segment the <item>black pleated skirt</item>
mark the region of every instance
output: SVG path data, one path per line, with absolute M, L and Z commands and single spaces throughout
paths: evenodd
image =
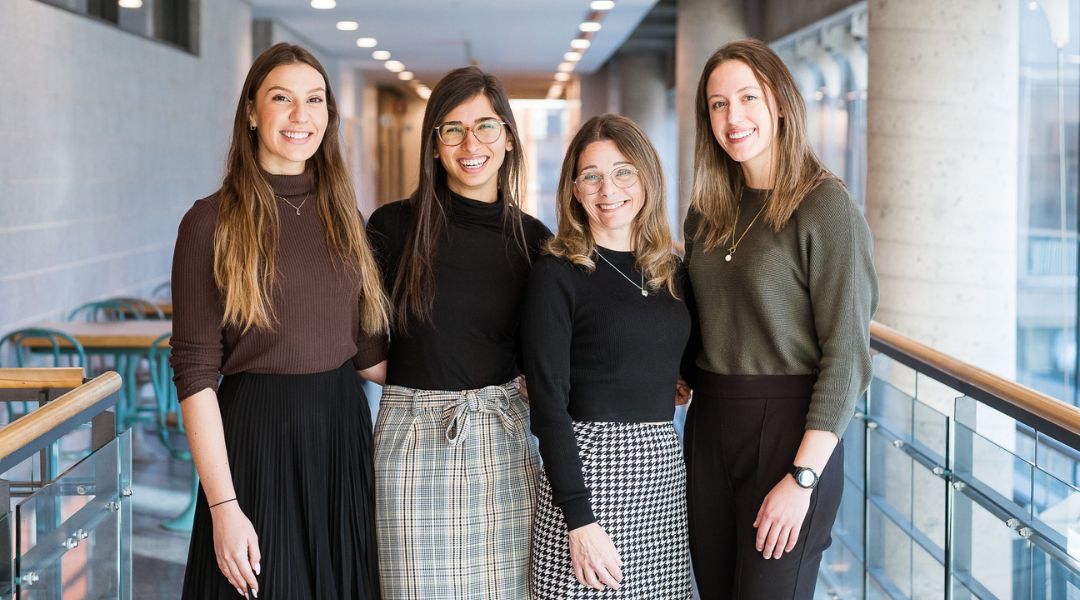
M 225 376 L 218 393 L 227 451 L 239 506 L 251 521 L 258 537 L 262 556 L 259 599 L 317 600 L 374 599 L 379 598 L 378 569 L 374 523 L 374 496 L 372 460 L 372 422 L 360 380 L 350 362 L 333 371 L 305 375 L 241 374 Z M 215 556 L 211 516 L 204 493 L 200 488 L 183 589 L 184 600 L 237 599 L 237 591 L 220 572 Z

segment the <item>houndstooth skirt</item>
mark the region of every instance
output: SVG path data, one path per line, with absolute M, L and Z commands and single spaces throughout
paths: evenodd
M 534 600 L 601 599 L 640 600 L 686 600 L 691 598 L 684 461 L 676 433 L 671 423 L 574 422 L 574 427 L 586 485 L 591 491 L 591 504 L 599 523 L 610 536 L 623 561 L 623 579 L 619 590 L 595 590 L 579 583 L 573 574 L 568 547 L 568 533 L 561 510 L 552 504 L 551 488 L 546 476 L 541 477 L 534 535 L 530 584 Z
M 376 526 L 383 600 L 438 600 L 483 598 L 516 600 L 528 598 L 528 567 L 539 464 L 536 440 L 529 431 L 528 406 L 512 383 L 459 392 L 418 390 L 397 386 L 385 387 L 375 430 Z

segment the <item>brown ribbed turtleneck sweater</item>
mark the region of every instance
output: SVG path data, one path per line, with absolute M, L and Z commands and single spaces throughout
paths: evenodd
M 253 329 L 245 333 L 234 327 L 222 327 L 223 299 L 213 279 L 213 239 L 218 217 L 218 193 L 194 203 L 180 224 L 173 260 L 172 277 L 173 310 L 172 363 L 179 398 L 184 399 L 204 389 L 217 389 L 218 376 L 243 372 L 285 374 L 315 373 L 336 369 L 350 359 L 357 370 L 368 367 L 386 358 L 386 336 L 365 336 L 360 326 L 359 279 L 334 262 L 326 242 L 325 228 L 317 210 L 313 175 L 310 171 L 299 176 L 265 175 L 279 198 L 280 239 L 276 261 L 276 284 L 271 302 L 278 321 L 271 329 Z M 282 199 L 301 207 L 299 214 Z

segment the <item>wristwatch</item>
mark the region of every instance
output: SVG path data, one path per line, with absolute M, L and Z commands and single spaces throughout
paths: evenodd
M 812 468 L 793 465 L 790 472 L 797 484 L 802 488 L 807 489 L 811 489 L 815 488 L 819 480 L 819 475 Z

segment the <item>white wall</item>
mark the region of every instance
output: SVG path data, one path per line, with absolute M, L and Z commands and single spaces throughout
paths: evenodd
M 56 318 L 82 302 L 116 295 L 144 293 L 168 278 L 177 223 L 192 202 L 218 188 L 238 92 L 251 60 L 251 8 L 240 0 L 202 1 L 198 57 L 34 0 L 2 0 L 0 12 L 0 110 L 7 143 L 0 145 L 0 333 L 38 320 Z

